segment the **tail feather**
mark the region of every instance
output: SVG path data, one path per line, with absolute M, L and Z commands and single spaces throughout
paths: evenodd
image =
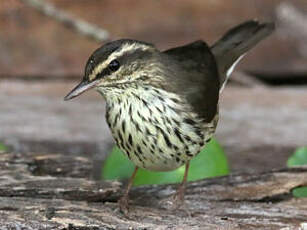
M 254 20 L 252 20 L 241 24 L 230 30 L 219 40 L 210 48 L 215 57 L 217 62 L 220 79 L 220 91 L 222 90 L 227 80 L 235 66 L 244 55 L 248 51 L 252 48 L 259 42 L 272 33 L 274 29 L 274 23 L 260 23 Z

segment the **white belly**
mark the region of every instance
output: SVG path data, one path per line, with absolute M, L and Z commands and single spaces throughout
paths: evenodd
M 166 96 L 162 97 L 163 92 L 151 89 L 148 89 L 145 94 L 143 89 L 139 94 L 136 88 L 134 91 L 127 91 L 128 95 L 114 97 L 107 100 L 107 111 L 106 118 L 119 148 L 139 167 L 154 171 L 169 171 L 177 168 L 184 164 L 199 152 L 206 142 L 214 133 L 203 131 L 203 123 L 197 122 L 198 119 L 192 116 L 182 104 L 178 102 L 178 98 L 170 98 Z

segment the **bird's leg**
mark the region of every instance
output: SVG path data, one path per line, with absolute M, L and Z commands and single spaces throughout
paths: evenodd
M 179 208 L 183 203 L 184 201 L 184 197 L 186 185 L 187 178 L 188 176 L 189 164 L 190 162 L 188 161 L 185 166 L 185 170 L 183 179 L 180 185 L 177 190 L 176 194 L 174 196 L 174 202 L 175 208 Z
M 133 181 L 138 170 L 138 167 L 136 166 L 132 175 L 129 180 L 128 184 L 123 196 L 121 198 L 118 203 L 119 203 L 119 206 L 120 210 L 126 214 L 128 213 L 129 197 L 128 195 L 133 183 Z

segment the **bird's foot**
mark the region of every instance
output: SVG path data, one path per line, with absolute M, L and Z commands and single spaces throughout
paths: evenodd
M 172 196 L 160 202 L 162 206 L 169 210 L 177 210 L 184 206 L 184 190 L 179 188 L 176 193 Z
M 118 199 L 118 203 L 120 212 L 121 212 L 126 216 L 128 215 L 129 211 L 129 200 L 127 196 L 123 196 L 119 201 Z
M 184 204 L 184 189 L 181 189 L 181 186 L 173 196 L 171 199 L 172 199 L 172 209 L 175 210 L 181 208 Z
M 164 208 L 169 211 L 174 212 L 178 212 L 178 215 L 183 212 L 184 214 L 184 216 L 191 217 L 191 214 L 189 210 L 188 211 L 188 207 L 183 198 L 181 195 L 176 193 L 172 196 L 168 198 L 163 200 L 164 201 L 159 202 L 160 206 Z

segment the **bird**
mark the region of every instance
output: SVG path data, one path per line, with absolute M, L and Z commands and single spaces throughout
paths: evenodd
M 262 23 L 256 20 L 250 20 L 242 23 L 229 30 L 216 42 L 210 46 L 205 42 L 200 40 L 181 46 L 161 51 L 152 44 L 132 39 L 122 39 L 109 42 L 96 49 L 89 58 L 85 67 L 84 76 L 79 84 L 68 93 L 64 100 L 69 100 L 93 88 L 100 93 L 106 102 L 106 120 L 117 145 L 128 158 L 136 165 L 123 196 L 119 201 L 120 210 L 127 213 L 129 209 L 129 192 L 138 169 L 142 168 L 152 171 L 171 171 L 185 164 L 185 172 L 181 183 L 173 197 L 175 207 L 180 207 L 183 203 L 190 160 L 200 152 L 211 139 L 215 132 L 219 118 L 219 96 L 234 68 L 244 55 L 259 42 L 269 35 L 274 29 L 274 22 L 268 22 Z

